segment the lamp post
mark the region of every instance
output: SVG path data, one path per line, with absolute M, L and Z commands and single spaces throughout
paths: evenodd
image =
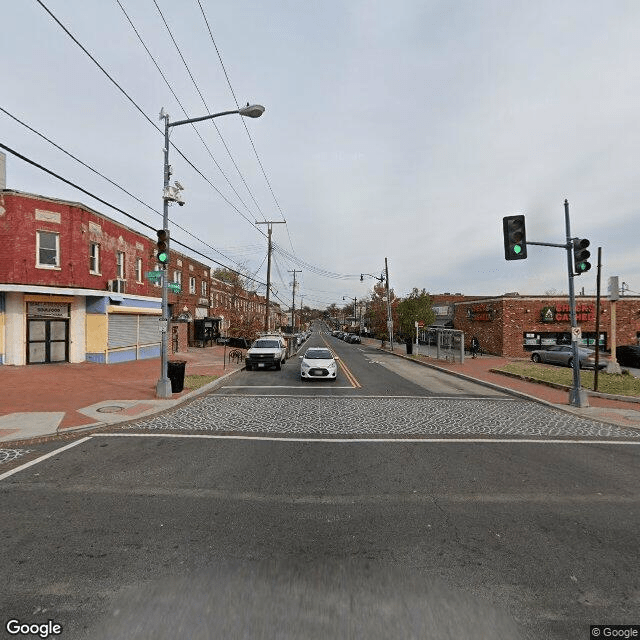
M 344 296 L 342 297 L 343 301 L 347 299 L 351 300 L 352 299 L 354 302 L 354 325 L 357 318 L 356 309 L 356 305 L 357 299 L 356 297 L 352 298 L 348 297 L 349 296 Z
M 168 215 L 168 207 L 169 201 L 179 202 L 180 206 L 184 204 L 179 193 L 182 187 L 176 182 L 176 189 L 169 187 L 169 181 L 171 174 L 171 168 L 169 164 L 169 128 L 197 122 L 231 114 L 238 114 L 242 116 L 256 118 L 261 116 L 265 109 L 262 105 L 247 105 L 240 109 L 226 111 L 195 118 L 171 122 L 168 115 L 163 108 L 160 113 L 160 120 L 164 120 L 165 125 L 164 138 L 164 173 L 163 196 L 163 229 L 167 234 L 167 252 L 169 256 Z M 162 279 L 162 308 L 161 331 L 161 374 L 156 386 L 156 398 L 170 398 L 172 394 L 171 383 L 168 377 L 167 336 L 169 319 L 168 314 L 168 274 L 169 260 L 161 266 L 163 270 Z

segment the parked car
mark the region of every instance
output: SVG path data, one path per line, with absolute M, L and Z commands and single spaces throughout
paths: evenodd
M 624 366 L 640 368 L 640 345 L 624 345 L 616 348 L 616 359 L 619 364 Z
M 300 375 L 302 380 L 315 379 L 327 379 L 335 381 L 337 376 L 337 364 L 333 355 L 329 349 L 323 348 L 317 348 L 309 347 L 303 356 L 300 356 L 301 362 L 301 368 Z
M 287 349 L 285 341 L 281 336 L 273 335 L 259 337 L 252 345 L 246 354 L 245 361 L 246 370 L 250 371 L 254 368 L 260 368 L 275 367 L 278 371 L 286 361 L 287 353 Z
M 356 334 L 348 334 L 346 341 L 350 343 L 361 343 L 361 341 L 360 337 Z
M 571 345 L 557 345 L 544 349 L 536 350 L 531 353 L 531 360 L 536 363 L 545 363 L 569 366 L 573 366 L 573 354 Z M 595 351 L 587 348 L 579 347 L 578 350 L 580 368 L 595 368 Z M 598 365 L 600 369 L 605 367 L 606 363 L 601 360 Z

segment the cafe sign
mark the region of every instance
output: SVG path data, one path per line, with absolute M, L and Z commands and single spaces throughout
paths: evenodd
M 541 321 L 545 323 L 570 323 L 570 304 L 560 304 L 555 306 L 545 306 L 541 311 Z M 580 303 L 576 305 L 576 321 L 584 323 L 595 321 L 595 312 L 593 303 Z
M 493 308 L 486 304 L 475 304 L 477 305 L 472 305 L 470 309 L 468 309 L 467 314 L 469 320 L 480 322 L 491 322 L 494 318 L 494 312 Z

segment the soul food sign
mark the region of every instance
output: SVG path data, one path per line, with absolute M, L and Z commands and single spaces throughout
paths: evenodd
M 546 323 L 561 322 L 570 322 L 570 304 L 561 304 L 554 307 L 548 306 L 543 308 L 541 312 L 541 320 Z M 577 322 L 591 322 L 595 320 L 594 304 L 580 303 L 576 305 L 576 318 Z

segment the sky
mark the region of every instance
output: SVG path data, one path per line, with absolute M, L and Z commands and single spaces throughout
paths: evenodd
M 527 260 L 505 261 L 501 218 L 524 213 L 528 241 L 565 243 L 564 200 L 569 202 L 572 236 L 590 239 L 593 269 L 575 280 L 576 290 L 595 295 L 597 247 L 602 247 L 602 289 L 614 274 L 633 292 L 640 293 L 640 123 L 640 3 L 635 0 L 499 0 L 274 0 L 219 3 L 212 0 L 2 0 L 0 142 L 157 229 L 162 227 L 163 135 L 158 113 L 164 107 L 173 121 L 235 109 L 247 103 L 265 105 L 264 116 L 253 120 L 236 114 L 171 129 L 171 141 L 190 161 L 171 148 L 172 179 L 182 183 L 185 206 L 169 208 L 171 235 L 212 259 L 266 282 L 267 227 L 255 221 L 287 221 L 273 226 L 272 288 L 277 301 L 291 305 L 293 270 L 297 271 L 296 303 L 318 308 L 367 298 L 376 280 L 360 273 L 380 276 L 387 258 L 391 286 L 400 297 L 416 287 L 431 292 L 479 295 L 567 293 L 567 255 L 561 248 L 529 246 Z M 7 188 L 83 203 L 153 238 L 154 233 L 100 202 L 7 153 Z M 110 183 L 17 121 L 15 117 L 109 179 Z M 51 13 L 94 58 L 95 63 L 61 27 Z

